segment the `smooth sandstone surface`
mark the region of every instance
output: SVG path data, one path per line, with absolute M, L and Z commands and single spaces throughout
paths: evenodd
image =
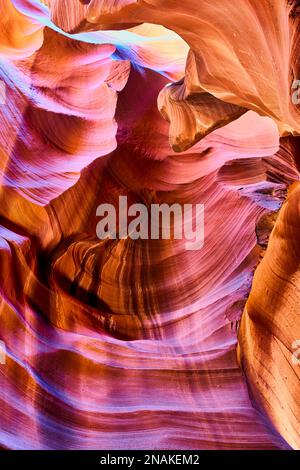
M 300 365 L 294 363 L 295 341 L 300 340 L 299 303 L 299 106 L 292 103 L 292 82 L 299 77 L 299 2 L 284 0 L 201 0 L 139 0 L 0 0 L 0 79 L 6 90 L 0 107 L 0 338 L 6 345 L 5 364 L 0 364 L 0 448 L 14 449 L 300 449 L 298 389 Z M 96 207 L 102 203 L 118 204 L 119 195 L 127 195 L 129 203 L 205 204 L 205 244 L 200 251 L 187 251 L 183 240 L 99 240 L 96 236 Z

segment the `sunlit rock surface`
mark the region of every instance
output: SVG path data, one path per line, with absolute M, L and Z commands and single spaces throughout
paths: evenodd
M 261 114 L 270 116 L 277 122 L 282 136 L 290 132 L 300 134 L 299 112 L 291 100 L 291 86 L 294 80 L 299 78 L 299 62 L 298 58 L 299 36 L 299 2 L 295 0 L 241 0 L 239 2 L 206 0 L 199 5 L 199 0 L 186 0 L 182 1 L 170 0 L 92 0 L 83 6 L 74 0 L 74 9 L 71 21 L 65 10 L 65 0 L 48 0 L 49 5 L 54 17 L 63 29 L 81 31 L 126 27 L 127 24 L 149 22 L 160 24 L 176 32 L 188 43 L 191 48 L 181 99 L 205 91 L 226 102 L 251 109 Z
M 5 364 L 0 364 L 0 447 L 11 449 L 276 449 L 299 448 L 299 366 L 292 362 L 293 342 L 300 339 L 298 304 L 298 263 L 299 147 L 297 135 L 300 130 L 299 110 L 292 102 L 292 83 L 298 76 L 298 2 L 279 0 L 204 1 L 192 0 L 113 1 L 47 0 L 0 0 L 0 79 L 6 91 L 0 106 L 0 339 L 6 346 Z M 200 251 L 187 251 L 183 240 L 99 240 L 96 235 L 96 208 L 102 203 L 118 204 L 119 195 L 127 196 L 129 203 L 205 204 L 205 243 Z M 238 360 L 236 353 L 239 328 Z
M 256 271 L 250 296 L 246 306 L 239 335 L 240 345 L 241 363 L 244 367 L 253 396 L 262 407 L 286 440 L 295 448 L 299 448 L 300 413 L 298 392 L 300 376 L 299 369 L 300 359 L 299 284 L 299 200 L 300 188 L 298 182 L 291 186 L 287 199 L 281 211 L 269 241 L 269 245 L 263 260 Z

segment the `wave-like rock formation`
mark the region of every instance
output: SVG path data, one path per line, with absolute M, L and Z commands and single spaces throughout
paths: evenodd
M 299 371 L 300 357 L 299 290 L 299 182 L 291 186 L 287 199 L 281 211 L 271 236 L 268 248 L 264 257 L 255 274 L 251 293 L 245 309 L 240 331 L 240 359 L 246 373 L 253 397 L 265 411 L 285 439 L 295 448 L 299 448 L 300 420 L 298 395 L 300 375 Z
M 0 365 L 0 447 L 6 449 L 278 449 L 299 448 L 299 368 L 292 349 L 300 337 L 298 303 L 299 162 L 300 111 L 292 101 L 293 82 L 299 78 L 299 2 L 288 0 L 203 0 L 200 5 L 198 0 L 0 0 L 0 78 L 1 82 L 0 131 L 0 346 L 5 345 L 5 358 Z M 127 196 L 129 203 L 203 204 L 205 209 L 204 245 L 200 250 L 188 251 L 182 239 L 97 239 L 97 207 L 103 203 L 118 206 L 119 196 Z

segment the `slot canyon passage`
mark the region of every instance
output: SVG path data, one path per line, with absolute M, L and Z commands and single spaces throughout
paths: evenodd
M 299 106 L 293 100 L 295 80 L 300 80 L 300 1 L 289 0 L 0 0 L 0 338 L 3 351 L 0 367 L 0 448 L 7 449 L 300 449 L 300 358 L 294 345 L 300 345 L 300 183 Z M 203 204 L 205 209 L 204 246 L 199 250 L 187 251 L 183 239 L 98 239 L 96 210 L 100 203 L 117 205 L 119 196 L 127 196 L 129 203 Z

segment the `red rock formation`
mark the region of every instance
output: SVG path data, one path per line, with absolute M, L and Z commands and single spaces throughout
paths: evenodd
M 282 449 L 299 446 L 296 391 L 300 372 L 289 360 L 297 331 L 297 210 L 298 186 L 293 189 L 278 217 L 265 256 L 264 249 L 289 185 L 299 178 L 296 139 L 278 137 L 299 132 L 298 110 L 291 100 L 291 84 L 298 72 L 297 52 L 298 32 L 297 2 L 257 0 L 201 2 L 194 0 L 101 1 L 57 0 L 0 0 L 0 77 L 6 88 L 5 102 L 0 106 L 0 293 L 0 339 L 6 345 L 6 362 L 0 365 L 0 447 L 15 449 L 179 449 Z M 96 236 L 96 207 L 103 202 L 117 205 L 119 195 L 126 195 L 131 203 L 205 204 L 205 244 L 200 251 L 187 251 L 183 240 L 98 240 Z M 247 378 L 240 369 L 236 358 L 237 330 L 258 263 L 255 278 L 240 329 L 240 356 Z M 282 287 L 291 294 L 285 301 L 280 294 Z
M 291 186 L 287 199 L 281 210 L 271 235 L 266 253 L 262 261 L 256 270 L 250 295 L 246 305 L 239 334 L 239 354 L 241 363 L 246 373 L 248 382 L 253 397 L 264 410 L 280 433 L 293 448 L 300 449 L 300 421 L 298 392 L 300 376 L 299 359 L 300 342 L 299 305 L 299 242 L 300 230 L 299 207 L 300 187 L 298 182 Z

